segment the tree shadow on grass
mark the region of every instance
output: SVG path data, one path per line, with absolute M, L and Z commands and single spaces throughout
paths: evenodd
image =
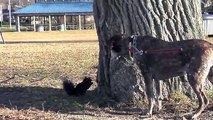
M 31 108 L 34 108 L 43 111 L 50 111 L 64 113 L 69 113 L 73 115 L 88 115 L 93 116 L 93 113 L 99 112 L 96 109 L 96 105 L 100 105 L 101 102 L 104 103 L 103 98 L 98 97 L 98 96 L 95 90 L 93 91 L 88 91 L 85 96 L 79 97 L 72 97 L 67 95 L 64 90 L 59 88 L 43 87 L 0 87 L 0 107 L 14 108 L 18 110 L 27 110 Z M 133 116 L 137 115 L 144 114 L 143 112 L 147 109 L 145 108 L 142 109 L 138 108 L 134 108 L 130 106 L 128 108 L 128 106 L 125 108 L 121 108 L 117 109 L 115 108 L 104 110 L 103 111 L 108 114 L 115 115 L 133 115 Z M 160 115 L 160 118 L 177 118 L 174 114 L 170 113 L 171 115 L 164 111 L 165 116 L 158 113 L 157 112 L 157 116 Z M 208 111 L 204 113 L 203 117 L 201 118 L 206 118 L 207 114 L 212 114 L 211 110 L 207 109 Z M 92 106 L 94 107 L 88 107 L 88 105 Z M 88 112 L 83 112 L 85 111 L 90 111 Z
M 109 98 L 103 98 L 98 95 L 96 91 L 96 90 L 91 91 L 87 91 L 85 95 L 80 97 L 76 97 L 68 96 L 62 88 L 40 87 L 0 87 L 0 107 L 13 108 L 17 109 L 18 110 L 27 110 L 33 108 L 43 111 L 50 111 L 64 113 L 68 113 L 74 115 L 88 115 L 93 116 L 94 113 L 98 113 L 100 112 L 100 108 L 103 108 L 102 111 L 108 114 L 115 115 L 132 115 L 139 114 L 140 110 L 139 109 L 130 107 L 130 106 L 126 108 L 116 109 L 115 105 L 118 103 Z M 103 109 L 109 107 L 111 109 Z
M 44 111 L 52 111 L 64 113 L 80 111 L 85 109 L 85 105 L 89 104 L 89 103 L 94 101 L 97 98 L 94 98 L 95 91 L 87 91 L 86 95 L 85 95 L 81 97 L 72 97 L 67 95 L 63 89 L 46 87 L 0 87 L 0 107 L 14 108 L 20 110 L 26 110 L 30 108 L 35 108 Z

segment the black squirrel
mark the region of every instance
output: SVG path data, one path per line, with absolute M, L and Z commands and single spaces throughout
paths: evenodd
M 75 88 L 75 86 L 72 81 L 68 80 L 69 79 L 64 79 L 63 82 L 63 87 L 66 92 L 69 96 L 81 96 L 85 94 L 88 88 L 89 89 L 90 87 L 93 83 L 91 78 L 89 77 L 85 77 L 82 82 L 77 84 Z

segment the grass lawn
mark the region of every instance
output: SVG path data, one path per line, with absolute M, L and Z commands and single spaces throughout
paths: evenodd
M 115 111 L 110 107 L 100 108 L 96 105 L 101 102 L 102 98 L 98 98 L 95 90 L 96 86 L 96 75 L 98 59 L 98 54 L 99 48 L 97 38 L 95 31 L 68 31 L 64 32 L 26 32 L 14 33 L 10 32 L 6 33 L 2 32 L 7 44 L 0 44 L 0 94 L 0 120 L 30 120 L 34 119 L 43 120 L 95 120 L 99 119 L 103 120 L 110 119 L 118 120 L 122 119 L 126 119 L 130 120 L 138 117 L 140 111 L 132 111 L 132 114 L 124 115 L 125 111 Z M 66 76 L 75 83 L 79 82 L 86 76 L 92 77 L 94 83 L 86 95 L 78 98 L 68 96 L 62 88 L 62 78 Z
M 39 41 L 43 42 L 48 41 L 79 41 L 97 40 L 97 38 L 96 31 L 92 30 L 80 30 L 82 31 L 76 30 L 72 30 L 74 31 L 65 31 L 61 32 L 59 31 L 55 31 L 47 32 L 49 31 L 41 32 L 4 32 L 2 33 L 4 38 L 6 42 L 26 42 Z
M 91 76 L 95 84 L 96 71 L 98 59 L 98 43 L 95 31 L 69 31 L 65 32 L 27 32 L 15 33 L 9 32 L 3 34 L 7 44 L 0 44 L 0 93 L 0 118 L 11 119 L 58 119 L 61 117 L 68 119 L 66 116 L 70 117 L 68 112 L 76 112 L 81 111 L 90 100 L 83 100 L 77 98 L 73 98 L 66 95 L 62 88 L 62 82 L 61 78 L 65 76 L 69 77 L 73 82 L 77 83 L 81 81 L 84 76 Z M 94 83 L 91 89 L 92 90 L 96 87 Z M 11 44 L 15 41 L 20 44 Z
M 80 31 L 50 32 L 2 32 L 7 44 L 0 44 L 0 101 L 0 120 L 41 120 L 108 120 L 135 120 L 140 118 L 141 109 L 127 106 L 127 108 L 116 108 L 108 107 L 100 108 L 97 104 L 103 102 L 100 100 L 105 98 L 98 98 L 95 90 L 96 86 L 96 76 L 98 61 L 98 56 L 99 48 L 97 38 L 95 31 L 85 31 Z M 94 81 L 92 86 L 85 96 L 79 97 L 68 97 L 62 88 L 62 78 L 67 76 L 75 83 L 81 82 L 84 76 L 90 76 Z M 182 112 L 183 108 L 192 107 L 193 105 L 188 105 L 188 99 L 185 99 L 184 102 L 176 102 L 182 100 L 178 100 L 165 103 L 164 115 L 170 117 L 176 113 Z M 172 114 L 167 114 L 171 112 L 167 110 L 174 110 Z M 180 103 L 186 105 L 180 107 Z M 157 114 L 156 119 L 161 115 Z M 189 109 L 183 109 L 187 111 Z

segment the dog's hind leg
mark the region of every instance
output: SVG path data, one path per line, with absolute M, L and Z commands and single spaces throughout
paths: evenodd
M 213 85 L 213 67 L 210 67 L 209 73 L 208 74 L 207 78 Z M 202 91 L 202 95 L 204 96 L 204 100 L 206 107 L 209 103 L 209 101 L 204 93 Z
M 213 85 L 213 67 L 211 67 L 209 72 L 208 75 L 208 79 Z
M 192 116 L 192 119 L 196 119 L 202 112 L 205 109 L 209 102 L 203 90 L 203 87 L 208 74 L 209 69 L 206 67 L 202 66 L 197 69 L 197 72 L 191 72 L 187 75 L 188 79 L 189 82 L 192 88 L 197 96 L 197 97 L 199 104 L 199 105 L 196 111 Z
M 199 106 L 196 111 L 192 116 L 192 119 L 196 119 L 201 113 L 204 109 L 204 103 L 205 105 L 203 97 L 201 96 L 203 96 L 202 93 L 202 87 L 198 82 L 197 84 L 197 80 L 195 80 L 199 78 L 195 78 L 195 75 L 188 75 L 188 80 L 197 97 L 199 105 Z

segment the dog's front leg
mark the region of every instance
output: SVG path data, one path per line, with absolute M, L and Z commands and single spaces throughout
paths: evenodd
M 154 94 L 154 90 L 153 89 L 154 87 L 152 74 L 148 73 L 145 73 L 143 74 L 144 76 L 146 88 L 146 92 L 148 100 L 148 110 L 147 115 L 151 116 L 153 111 L 153 108 L 155 103 Z
M 149 106 L 147 114 L 148 116 L 152 116 L 154 104 L 155 104 L 155 99 L 151 97 L 149 98 L 148 99 L 149 104 L 148 108 Z
M 161 80 L 155 80 L 156 86 L 157 99 L 156 97 L 158 109 L 159 110 L 163 109 L 162 108 L 162 99 L 163 101 L 162 89 L 163 81 Z

